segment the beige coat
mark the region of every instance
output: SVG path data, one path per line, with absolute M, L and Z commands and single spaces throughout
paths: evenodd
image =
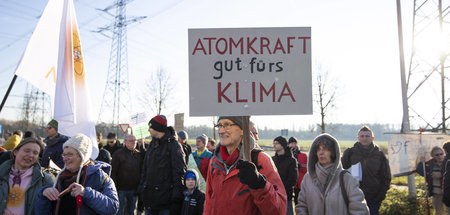
M 327 215 L 363 214 L 368 215 L 369 211 L 365 201 L 363 192 L 359 188 L 359 182 L 348 173 L 344 174 L 344 183 L 349 201 L 348 209 L 345 203 L 341 190 L 339 180 L 339 174 L 342 170 L 340 159 L 340 151 L 338 142 L 331 135 L 325 134 L 320 135 L 314 140 L 309 153 L 308 168 L 308 172 L 305 176 L 301 184 L 301 191 L 298 198 L 298 203 L 296 207 L 296 214 Z M 336 159 L 333 163 L 333 167 L 334 171 L 324 193 L 321 192 L 319 186 L 319 181 L 316 174 L 316 169 L 315 165 L 318 161 L 317 155 L 318 141 L 321 138 L 326 138 L 334 142 Z

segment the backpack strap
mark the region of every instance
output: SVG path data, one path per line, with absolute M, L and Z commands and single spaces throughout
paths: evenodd
M 348 197 L 345 187 L 344 182 L 344 178 L 343 178 L 345 173 L 349 173 L 350 175 L 350 172 L 346 170 L 342 170 L 340 173 L 339 177 L 339 181 L 341 190 L 341 192 L 343 196 L 344 201 L 348 209 L 349 204 L 349 200 Z

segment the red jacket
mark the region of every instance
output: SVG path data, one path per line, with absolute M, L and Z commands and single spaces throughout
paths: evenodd
M 308 159 L 306 154 L 300 152 L 297 156 L 296 158 L 298 162 L 299 166 L 298 167 L 298 178 L 297 183 L 295 186 L 295 188 L 299 188 L 301 187 L 301 183 L 305 174 L 307 173 L 307 161 Z
M 246 185 L 241 183 L 237 175 L 238 171 L 233 165 L 227 175 L 218 147 L 215 152 L 215 156 L 211 159 L 208 172 L 206 190 L 206 196 L 204 212 L 205 215 L 233 215 L 242 214 L 251 215 L 255 214 L 280 215 L 285 215 L 287 207 L 287 199 L 284 187 L 276 168 L 270 156 L 264 152 L 258 153 L 258 165 L 263 167 L 258 171 L 265 176 L 267 180 L 265 187 L 261 189 L 251 189 Z M 239 158 L 242 159 L 242 151 Z

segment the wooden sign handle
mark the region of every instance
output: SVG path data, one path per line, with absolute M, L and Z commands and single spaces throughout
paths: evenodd
M 251 163 L 251 158 L 250 139 L 250 135 L 249 120 L 250 116 L 242 116 L 243 122 L 243 156 L 244 154 L 243 159 L 246 161 L 250 161 Z

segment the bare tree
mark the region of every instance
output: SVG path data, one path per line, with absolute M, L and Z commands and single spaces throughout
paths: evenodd
M 326 116 L 328 115 L 330 110 L 335 108 L 336 97 L 337 91 L 338 93 L 338 88 L 336 80 L 332 79 L 329 75 L 327 70 L 323 70 L 321 66 L 319 65 L 317 70 L 316 81 L 317 90 L 316 99 L 318 106 L 321 118 L 320 129 L 321 127 L 321 133 L 326 133 L 326 127 L 327 123 L 325 121 Z
M 146 81 L 144 92 L 138 97 L 140 102 L 144 105 L 149 105 L 152 111 L 156 113 L 157 115 L 161 114 L 162 110 L 167 108 L 172 98 L 174 87 L 173 82 L 171 82 L 171 78 L 169 73 L 165 70 L 163 68 L 159 67 L 156 72 L 157 73 L 152 73 L 151 77 Z

